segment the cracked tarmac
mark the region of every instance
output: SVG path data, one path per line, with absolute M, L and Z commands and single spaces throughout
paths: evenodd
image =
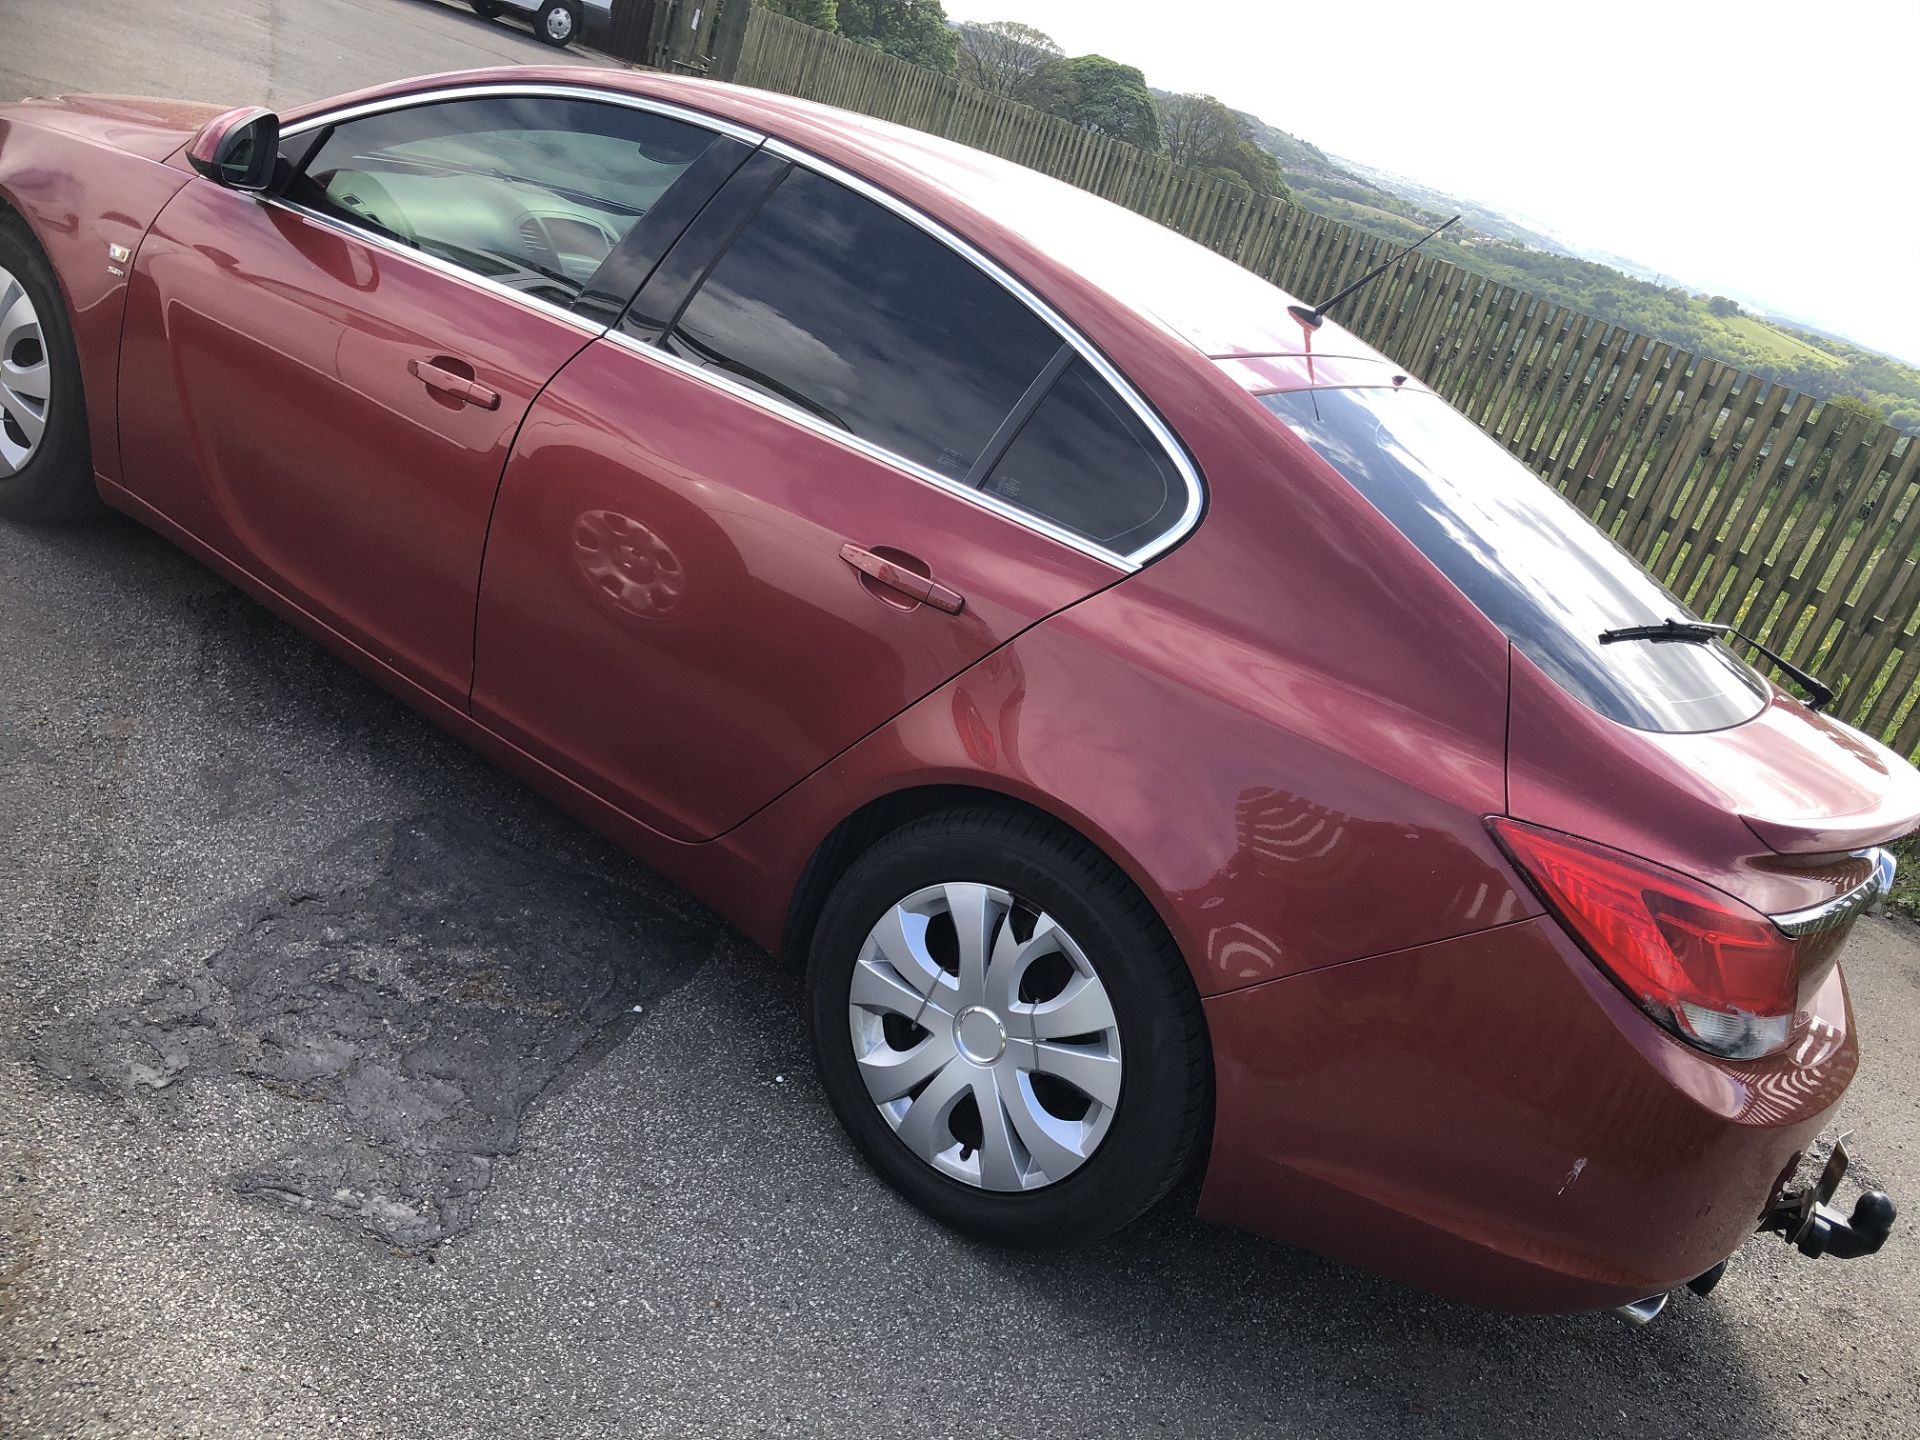
M 339 1221 L 399 1250 L 419 1254 L 471 1226 L 498 1159 L 517 1153 L 526 1109 L 560 1078 L 588 1065 L 682 980 L 711 944 L 716 923 L 689 920 L 591 873 L 556 866 L 467 822 L 428 815 L 360 825 L 260 889 L 215 908 L 132 964 L 153 974 L 140 996 L 56 1026 L 34 1057 L 48 1074 L 100 1090 L 145 1125 L 179 1123 L 205 1106 L 209 1089 L 246 1084 L 281 1099 L 272 1154 L 239 1155 L 226 1181 L 240 1196 Z

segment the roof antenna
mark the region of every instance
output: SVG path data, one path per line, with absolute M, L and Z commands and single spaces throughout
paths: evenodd
M 1329 299 L 1313 307 L 1295 304 L 1289 306 L 1289 312 L 1304 326 L 1310 330 L 1318 329 L 1329 310 L 1376 278 L 1432 238 L 1458 222 L 1463 217 L 1457 214 L 1357 279 Z

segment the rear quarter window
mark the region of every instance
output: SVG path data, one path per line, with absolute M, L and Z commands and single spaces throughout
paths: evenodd
M 984 491 L 1123 555 L 1152 541 L 1179 521 L 1188 500 L 1184 481 L 1169 455 L 1129 404 L 1083 360 L 1076 360 L 1063 371 L 984 481 Z

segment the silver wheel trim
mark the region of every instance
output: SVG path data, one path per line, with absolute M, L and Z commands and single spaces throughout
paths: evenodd
M 849 997 L 849 1027 L 855 1059 L 870 1097 L 893 1132 L 921 1160 L 954 1179 L 994 1192 L 1036 1189 L 1064 1179 L 1094 1154 L 1106 1134 L 1121 1093 L 1122 1061 L 1118 1027 L 1107 991 L 1083 951 L 1051 917 L 994 886 L 955 881 L 917 891 L 889 909 L 873 927 L 854 965 Z M 971 1099 L 978 1116 L 978 1144 L 966 1144 L 952 1129 L 958 1114 L 971 1138 L 975 1132 L 964 1102 Z M 1021 996 L 1032 966 L 1056 956 L 1042 973 L 1048 983 Z M 955 971 L 945 968 L 928 945 L 936 929 Z
M 544 24 L 547 34 L 555 40 L 566 40 L 573 34 L 574 24 L 571 12 L 563 8 L 557 8 L 547 13 Z
M 10 271 L 0 267 L 0 480 L 17 474 L 36 453 L 45 430 L 50 402 L 51 376 L 48 351 L 41 320 L 22 283 Z

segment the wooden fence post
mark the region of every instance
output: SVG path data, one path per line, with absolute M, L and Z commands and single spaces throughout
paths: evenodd
M 751 0 L 715 0 L 719 7 L 719 13 L 712 23 L 711 44 L 707 73 L 710 78 L 723 81 L 732 81 L 737 73 L 754 6 Z

